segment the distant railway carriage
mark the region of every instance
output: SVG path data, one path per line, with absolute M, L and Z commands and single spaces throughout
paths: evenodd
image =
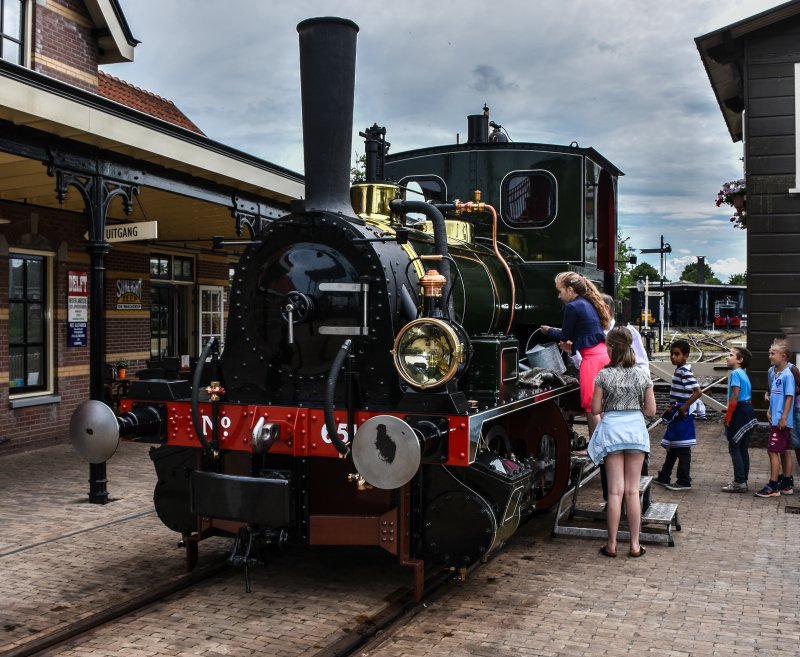
M 76 444 L 100 461 L 108 456 L 93 447 L 99 442 L 115 447 L 118 434 L 155 443 L 150 453 L 158 475 L 154 504 L 163 523 L 182 535 L 192 564 L 200 541 L 211 535 L 238 537 L 232 556 L 237 563 L 251 563 L 262 544 L 375 545 L 397 555 L 400 563 L 414 568 L 419 596 L 424 564 L 464 568 L 500 546 L 528 515 L 557 503 L 575 475 L 570 453 L 578 442 L 570 424 L 578 409 L 578 385 L 555 372 L 563 362 L 555 345 L 539 345 L 541 323 L 559 324 L 562 312 L 554 287 L 554 273 L 570 267 L 613 292 L 619 170 L 591 148 L 508 142 L 488 137 L 489 112 L 471 117 L 468 143 L 399 152 L 386 160 L 385 130 L 376 126 L 366 132 L 367 180 L 349 189 L 356 25 L 343 19 L 314 19 L 300 23 L 306 198 L 253 236 L 234 273 L 225 346 L 217 358 L 213 342 L 206 345 L 192 381 L 132 381 L 119 418 L 97 401 L 77 410 L 71 429 Z M 420 188 L 423 196 L 411 197 L 409 187 Z M 213 383 L 200 385 L 211 370 Z
M 721 300 L 717 300 L 714 305 L 714 324 L 715 328 L 741 328 L 742 321 L 741 310 L 738 303 L 730 299 L 725 299 Z

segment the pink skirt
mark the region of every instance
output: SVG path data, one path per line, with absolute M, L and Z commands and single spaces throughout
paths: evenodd
M 610 360 L 605 343 L 598 343 L 597 345 L 579 350 L 582 358 L 579 371 L 580 391 L 581 406 L 587 413 L 591 413 L 591 403 L 594 391 L 594 385 L 597 374 Z

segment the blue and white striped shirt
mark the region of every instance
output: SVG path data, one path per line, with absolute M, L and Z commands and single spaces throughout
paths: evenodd
M 697 381 L 689 364 L 686 363 L 677 367 L 673 375 L 670 391 L 670 400 L 682 405 L 690 398 L 693 393 L 694 388 L 698 387 Z

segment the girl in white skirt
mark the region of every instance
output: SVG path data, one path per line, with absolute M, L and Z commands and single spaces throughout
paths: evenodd
M 603 413 L 603 417 L 592 435 L 587 453 L 594 463 L 604 461 L 608 483 L 608 498 L 606 510 L 608 530 L 608 542 L 599 549 L 607 557 L 617 557 L 617 534 L 621 514 L 623 495 L 625 500 L 627 520 L 630 532 L 630 557 L 639 557 L 645 555 L 645 549 L 639 542 L 641 511 L 639 496 L 639 483 L 645 454 L 650 451 L 648 433 L 642 413 L 651 416 L 656 413 L 656 405 L 650 373 L 636 366 L 636 358 L 631 346 L 631 334 L 623 327 L 615 327 L 605 336 L 610 362 L 596 375 L 591 412 L 595 414 Z

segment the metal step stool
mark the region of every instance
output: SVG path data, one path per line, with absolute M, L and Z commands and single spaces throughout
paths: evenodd
M 659 525 L 666 528 L 666 534 L 655 534 L 660 537 L 666 535 L 667 542 L 670 547 L 674 547 L 674 540 L 672 536 L 672 525 L 679 532 L 681 528 L 678 515 L 678 505 L 673 503 L 665 503 L 651 502 L 647 509 L 642 513 L 642 527 L 649 525 Z
M 578 508 L 578 497 L 580 492 L 599 472 L 599 467 L 595 466 L 587 457 L 572 457 L 572 466 L 576 471 L 577 484 L 565 492 L 556 508 L 552 536 L 569 536 L 592 537 L 607 539 L 608 535 L 607 529 L 569 524 L 575 518 L 605 521 L 605 512 Z M 680 530 L 676 504 L 651 502 L 643 513 L 639 541 L 651 543 L 667 543 L 670 547 L 674 547 L 674 540 L 672 536 L 672 526 Z M 650 488 L 653 476 L 641 476 L 639 487 L 640 502 Z M 644 527 L 654 525 L 665 528 L 665 532 L 645 532 Z M 617 537 L 621 540 L 630 539 L 630 531 L 620 530 Z M 624 523 L 624 516 L 620 522 Z

